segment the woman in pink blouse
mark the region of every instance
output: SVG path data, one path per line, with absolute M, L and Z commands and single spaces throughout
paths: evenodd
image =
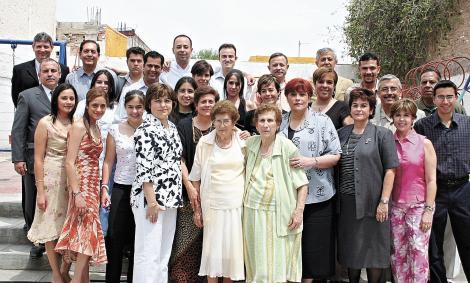
M 417 108 L 414 102 L 408 98 L 393 103 L 391 110 L 391 115 L 396 128 L 395 139 L 396 147 L 400 165 L 397 169 L 392 194 L 391 219 L 392 243 L 392 254 L 391 259 L 392 271 L 395 282 L 427 282 L 429 266 L 428 257 L 428 247 L 434 208 L 434 203 L 436 192 L 436 155 L 432 143 L 423 136 L 416 133 L 412 128 L 413 122 L 416 117 Z

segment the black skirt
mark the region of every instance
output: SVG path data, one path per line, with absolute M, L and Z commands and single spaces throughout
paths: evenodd
M 309 279 L 326 279 L 335 274 L 335 211 L 334 198 L 320 203 L 309 204 L 305 205 L 303 222 L 302 243 L 302 278 Z
M 390 221 L 388 220 L 382 223 L 378 222 L 375 217 L 370 217 L 366 216 L 360 219 L 356 219 L 356 212 L 355 196 L 342 194 L 339 194 L 340 208 L 340 213 L 338 221 L 338 260 L 341 265 L 345 267 L 354 269 L 369 268 L 388 268 L 390 265 Z

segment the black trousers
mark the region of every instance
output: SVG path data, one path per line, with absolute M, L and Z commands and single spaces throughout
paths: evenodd
M 128 257 L 129 266 L 127 272 L 127 282 L 132 282 L 134 259 L 133 261 L 134 248 L 135 222 L 130 203 L 130 199 L 131 185 L 125 185 L 114 183 L 111 196 L 111 206 L 108 221 L 108 230 L 106 240 L 107 257 L 108 261 L 106 268 L 106 282 L 111 283 L 120 282 L 124 249 L 130 250 Z
M 35 175 L 27 173 L 22 177 L 22 200 L 23 212 L 27 229 L 28 231 L 31 227 L 34 219 L 35 210 L 36 206 L 36 200 L 37 190 L 35 184 Z
M 451 222 L 452 229 L 466 278 L 470 278 L 470 184 L 468 181 L 463 184 L 454 186 L 438 184 L 436 199 L 436 209 L 434 214 L 429 249 L 430 277 L 430 282 L 435 283 L 440 283 L 447 282 L 446 271 L 443 258 L 444 252 L 443 248 L 444 234 L 448 216 Z

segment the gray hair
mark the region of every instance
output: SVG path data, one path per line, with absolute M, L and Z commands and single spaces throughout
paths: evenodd
M 335 51 L 331 48 L 327 47 L 319 49 L 316 53 L 316 59 L 317 63 L 319 61 L 321 56 L 326 53 L 333 53 L 334 59 L 337 63 L 337 57 Z
M 380 78 L 378 82 L 378 86 L 377 89 L 379 90 L 381 87 L 382 83 L 386 81 L 390 81 L 392 80 L 397 82 L 398 87 L 401 91 L 402 87 L 402 85 L 400 79 L 396 76 L 392 74 L 386 74 Z
M 33 44 L 37 42 L 49 42 L 51 46 L 53 45 L 53 41 L 51 36 L 48 34 L 44 32 L 39 32 L 41 33 L 36 34 L 33 40 Z
M 40 65 L 38 73 L 42 72 L 41 71 L 42 65 L 48 62 L 53 62 L 57 65 L 58 71 L 60 74 L 61 72 L 60 64 L 55 60 L 51 58 L 45 58 L 47 59 L 43 59 L 40 63 Z

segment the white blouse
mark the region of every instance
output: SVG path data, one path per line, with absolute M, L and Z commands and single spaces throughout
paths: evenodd
M 116 167 L 114 177 L 114 182 L 119 184 L 126 185 L 132 185 L 135 177 L 136 171 L 136 158 L 134 142 L 134 136 L 128 136 L 124 134 L 119 131 L 119 124 L 113 124 L 109 130 L 109 134 L 114 138 L 116 151 Z

